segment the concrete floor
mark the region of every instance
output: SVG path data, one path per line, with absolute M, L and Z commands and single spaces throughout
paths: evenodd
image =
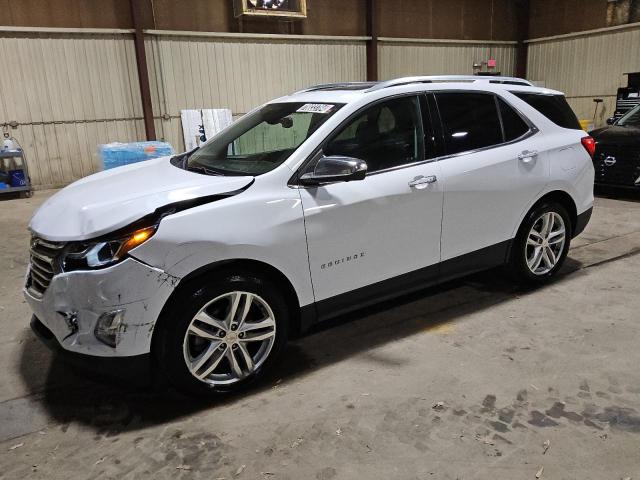
M 0 254 L 0 400 L 0 478 L 40 478 L 307 479 L 379 478 L 424 479 L 535 479 L 539 471 L 542 479 L 640 479 L 640 202 L 598 198 L 590 227 L 574 243 L 563 276 L 551 285 L 534 291 L 518 290 L 494 272 L 480 274 L 355 314 L 322 331 L 292 343 L 285 355 L 280 370 L 259 388 L 223 402 L 199 402 L 170 393 L 153 393 L 91 381 L 73 373 L 38 342 L 28 328 L 30 313 L 20 293 L 27 262 L 27 219 L 51 192 L 38 192 L 33 199 L 0 202 L 0 237 L 3 248 Z

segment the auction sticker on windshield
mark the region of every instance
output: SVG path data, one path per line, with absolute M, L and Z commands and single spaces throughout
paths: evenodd
M 316 113 L 324 114 L 328 113 L 333 109 L 335 105 L 331 104 L 305 104 L 298 109 L 297 112 L 301 112 Z

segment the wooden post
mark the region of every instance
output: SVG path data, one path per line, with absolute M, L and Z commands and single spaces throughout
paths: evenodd
M 134 34 L 134 40 L 138 77 L 140 89 L 145 130 L 147 140 L 156 140 L 156 136 L 153 112 L 150 89 L 150 86 L 142 24 L 141 6 L 142 0 L 130 0 L 131 11 L 135 33 Z
M 378 35 L 376 13 L 376 0 L 366 0 L 367 36 L 372 37 L 367 41 L 366 50 L 367 74 L 367 81 L 378 81 Z

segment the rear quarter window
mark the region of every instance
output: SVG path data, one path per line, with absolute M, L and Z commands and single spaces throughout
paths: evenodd
M 564 96 L 560 95 L 553 95 L 512 91 L 513 94 L 527 103 L 554 123 L 561 127 L 571 129 L 581 130 L 581 127 L 576 116 L 567 102 Z
M 505 140 L 507 142 L 515 140 L 521 137 L 530 131 L 529 127 L 516 111 L 503 100 L 498 97 L 498 103 L 501 116 Z

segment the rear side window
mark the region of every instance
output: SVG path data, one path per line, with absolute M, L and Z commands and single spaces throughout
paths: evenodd
M 571 129 L 581 130 L 579 122 L 564 96 L 560 95 L 553 95 L 518 92 L 513 91 L 512 93 L 527 103 L 554 123 L 561 127 Z
M 435 94 L 444 130 L 445 143 L 447 154 L 453 154 L 491 146 L 503 143 L 502 130 L 494 96 L 490 94 L 454 92 L 444 92 Z
M 498 102 L 504 131 L 505 140 L 507 142 L 518 139 L 529 131 L 529 127 L 517 112 L 502 99 L 498 98 Z

